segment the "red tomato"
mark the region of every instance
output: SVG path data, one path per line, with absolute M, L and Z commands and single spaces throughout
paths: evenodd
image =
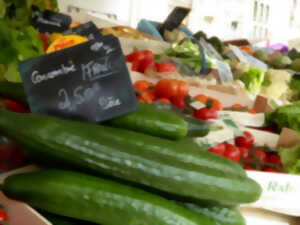
M 226 147 L 224 156 L 229 159 L 235 162 L 238 162 L 240 160 L 241 156 L 240 152 L 238 148 L 238 147 L 235 146 L 231 144 L 226 144 Z
M 142 91 L 138 93 L 137 99 L 140 101 L 147 103 L 152 103 L 153 101 L 153 96 L 151 92 L 149 91 Z
M 126 60 L 129 62 L 139 61 L 143 59 L 144 59 L 145 56 L 144 55 L 143 51 L 136 51 L 130 54 L 126 55 Z
M 178 90 L 178 86 L 177 81 L 172 80 L 162 79 L 156 84 L 155 89 L 155 93 L 158 97 L 167 98 L 169 99 L 177 95 Z
M 270 163 L 277 165 L 282 166 L 282 164 L 280 156 L 274 153 L 272 154 L 269 156 L 268 155 L 267 161 Z
M 189 88 L 188 84 L 184 81 L 177 81 L 178 86 L 178 90 L 177 94 L 181 96 L 187 96 L 189 92 Z
M 146 58 L 149 59 L 154 60 L 154 55 L 152 51 L 148 50 L 145 50 L 141 51 L 136 51 L 130 54 L 126 55 L 126 61 L 130 62 L 137 61 L 135 60 L 139 61 L 142 60 Z
M 134 84 L 135 90 L 140 91 L 144 91 L 149 90 L 152 86 L 153 88 L 153 83 L 143 80 L 138 80 L 140 81 L 136 81 Z
M 39 33 L 40 38 L 43 42 L 43 48 L 45 52 L 47 50 L 49 45 L 48 42 L 48 37 L 43 33 Z
M 265 152 L 258 150 L 254 150 L 253 155 L 254 153 L 254 156 L 262 162 L 265 162 L 267 158 L 267 156 Z
M 156 101 L 161 101 L 167 103 L 167 104 L 171 104 L 171 101 L 167 98 L 160 98 Z
M 249 149 L 248 149 L 244 147 L 239 147 L 239 150 L 242 158 L 246 159 L 248 157 Z
M 155 56 L 153 52 L 149 50 L 144 50 L 143 53 L 145 58 L 149 59 L 153 61 L 154 61 Z
M 134 60 L 136 61 L 132 61 L 132 63 L 131 70 L 134 71 L 139 72 L 139 68 L 140 62 L 139 60 Z
M 221 143 L 217 145 L 208 149 L 208 151 L 209 151 L 216 154 L 223 156 L 224 156 L 226 148 L 226 145 L 223 143 Z
M 202 120 L 215 119 L 217 119 L 217 114 L 216 110 L 212 109 L 209 109 L 205 107 L 194 111 L 194 117 Z
M 186 107 L 185 96 L 178 95 L 172 98 L 172 102 L 178 107 L 180 108 L 184 108 Z
M 254 138 L 252 134 L 246 131 L 243 132 L 244 136 L 240 136 L 235 138 L 235 142 L 236 146 L 240 147 L 244 147 L 249 149 L 250 148 L 253 146 L 254 142 Z
M 138 71 L 142 73 L 145 73 L 146 69 L 151 68 L 155 68 L 155 64 L 153 60 L 154 59 L 143 58 L 145 59 L 140 60 L 139 65 Z
M 260 171 L 249 166 L 245 166 L 244 168 L 245 170 L 256 171 Z
M 7 221 L 7 215 L 5 211 L 4 210 L 0 210 L 0 222 L 4 222 Z
M 24 113 L 29 113 L 30 111 L 30 110 L 24 107 L 20 104 L 19 103 L 9 99 L 6 99 L 4 100 L 8 110 L 13 112 Z
M 167 73 L 170 72 L 175 72 L 176 70 L 176 69 L 173 63 L 156 63 L 156 68 L 157 72 L 163 72 L 161 73 L 165 72 Z

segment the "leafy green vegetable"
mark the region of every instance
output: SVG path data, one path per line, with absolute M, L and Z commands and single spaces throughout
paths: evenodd
M 296 102 L 292 104 L 283 106 L 277 108 L 275 111 L 266 113 L 266 123 L 270 125 L 276 125 L 281 129 L 285 127 L 288 128 L 292 129 L 299 132 L 300 134 L 300 101 Z
M 166 50 L 165 53 L 167 56 L 176 58 L 176 59 L 185 64 L 189 66 L 198 74 L 200 73 L 201 69 L 202 61 L 202 57 L 201 52 L 198 46 L 191 41 L 190 39 L 187 39 L 180 44 L 173 44 L 172 47 Z
M 240 78 L 240 80 L 244 83 L 246 88 L 250 93 L 254 95 L 258 93 L 260 90 L 264 81 L 264 77 L 265 75 L 264 71 L 261 70 L 257 68 L 251 68 L 246 72 L 244 72 Z
M 290 84 L 289 85 L 290 88 L 293 92 L 292 100 L 300 100 L 300 76 L 296 76 L 296 74 L 291 80 Z
M 6 4 L 4 0 L 0 0 L 0 18 L 3 18 L 5 16 L 6 10 Z
M 293 148 L 280 148 L 279 152 L 284 168 L 285 172 L 287 172 L 293 174 L 300 174 L 300 146 L 297 146 Z
M 271 80 L 270 75 L 269 73 L 266 73 L 262 84 L 263 87 L 268 87 L 272 84 Z
M 18 62 L 44 54 L 43 47 L 43 43 L 39 36 L 39 33 L 31 26 L 31 22 L 33 15 L 32 7 L 35 6 L 42 10 L 43 10 L 50 6 L 53 10 L 58 10 L 57 4 L 57 0 L 9 0 L 11 1 L 4 0 L 0 0 L 0 44 L 1 48 L 0 55 L 0 74 L 1 78 L 5 77 L 8 81 L 17 82 L 22 82 L 18 70 Z

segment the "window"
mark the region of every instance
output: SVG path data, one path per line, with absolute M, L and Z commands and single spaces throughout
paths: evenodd
M 265 23 L 268 23 L 269 19 L 270 11 L 270 7 L 268 4 L 266 7 Z
M 263 22 L 264 9 L 264 5 L 262 2 L 260 5 L 260 16 L 259 21 L 262 22 Z
M 256 1 L 255 0 L 254 6 L 253 17 L 253 21 L 256 21 L 257 15 L 258 6 L 258 2 Z

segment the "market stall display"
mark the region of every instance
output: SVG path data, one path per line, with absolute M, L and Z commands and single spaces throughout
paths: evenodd
M 21 23 L 17 12 L 11 16 L 7 13 L 15 10 L 8 3 L 1 19 L 3 31 L 3 42 L 8 46 L 0 57 L 0 71 L 3 79 L 0 83 L 0 129 L 3 139 L 0 144 L 0 169 L 6 171 L 22 166 L 29 162 L 41 166 L 30 168 L 25 174 L 22 169 L 15 174 L 4 174 L 1 186 L 0 205 L 9 206 L 7 215 L 0 207 L 0 224 L 6 225 L 7 219 L 13 225 L 19 225 L 12 209 L 20 208 L 40 224 L 73 224 L 85 224 L 89 223 L 113 225 L 139 224 L 244 225 L 246 221 L 240 209 L 245 207 L 260 208 L 293 216 L 300 216 L 300 209 L 296 205 L 280 205 L 279 198 L 270 198 L 272 194 L 284 189 L 281 199 L 285 204 L 289 204 L 293 193 L 298 196 L 297 186 L 299 182 L 299 110 L 297 76 L 298 51 L 256 49 L 252 46 L 240 46 L 226 45 L 216 37 L 208 37 L 202 31 L 195 34 L 193 38 L 186 36 L 170 44 L 129 27 L 117 26 L 102 28 L 90 23 L 68 23 L 68 31 L 53 31 L 40 33 L 30 25 L 32 5 L 26 5 L 27 20 Z M 58 94 L 66 99 L 60 110 L 70 109 L 69 113 L 57 114 L 50 102 L 56 96 L 44 95 L 24 81 L 24 71 L 29 71 L 29 62 L 34 62 L 36 68 L 45 68 L 45 63 L 56 56 L 62 59 L 76 60 L 74 48 L 83 56 L 87 51 L 96 52 L 100 50 L 106 53 L 99 56 L 94 54 L 87 60 L 81 57 L 77 64 L 67 70 L 65 65 L 54 73 L 45 70 L 34 85 L 59 79 L 58 74 L 72 74 L 70 81 L 84 73 L 82 84 L 88 76 L 91 85 L 96 79 L 108 80 L 119 71 L 109 72 L 114 62 L 106 63 L 114 49 L 114 60 L 119 59 L 117 68 L 124 64 L 122 79 L 111 79 L 110 89 L 98 88 L 75 92 L 74 96 Z M 72 101 L 78 106 L 98 93 L 110 95 L 121 90 L 116 84 L 127 77 L 122 86 L 134 94 L 127 97 L 138 106 L 117 116 L 112 114 L 100 123 L 91 123 L 88 117 L 79 117 Z M 110 98 L 108 102 L 97 102 L 103 109 L 113 108 L 126 101 Z M 41 99 L 47 97 L 49 110 L 43 115 L 33 98 Z M 55 8 L 55 3 L 51 1 L 31 4 L 38 7 L 42 17 L 45 6 Z M 88 103 L 89 111 L 93 111 L 97 106 Z M 22 61 L 20 68 L 21 76 L 16 66 Z M 15 8 L 24 6 L 13 2 Z M 62 64 L 51 60 L 51 65 Z M 82 68 L 92 62 L 94 66 Z M 286 131 L 292 136 L 288 141 Z M 286 181 L 288 186 L 278 184 Z M 107 39 L 116 41 L 108 43 Z

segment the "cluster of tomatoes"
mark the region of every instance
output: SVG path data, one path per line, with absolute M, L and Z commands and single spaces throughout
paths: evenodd
M 234 144 L 225 143 L 221 143 L 215 146 L 208 149 L 209 151 L 227 158 L 235 162 L 241 163 L 244 168 L 248 170 L 255 170 L 269 172 L 282 172 L 282 163 L 279 155 L 275 152 L 263 146 L 259 147 L 254 146 L 254 137 L 250 132 L 244 131 L 242 136 L 235 137 Z
M 145 73 L 146 70 L 150 69 L 157 72 L 164 73 L 171 73 L 176 71 L 176 69 L 173 63 L 156 63 L 154 59 L 155 59 L 155 56 L 153 52 L 149 50 L 142 50 L 140 51 L 136 51 L 130 54 L 126 55 L 126 61 L 131 63 L 131 70 L 143 73 Z
M 162 101 L 169 104 L 173 104 L 179 108 L 191 107 L 188 105 L 194 101 L 197 101 L 203 104 L 202 108 L 193 110 L 193 116 L 198 119 L 205 120 L 214 119 L 218 119 L 218 111 L 223 109 L 221 102 L 217 99 L 201 94 L 193 97 L 189 96 L 189 87 L 187 82 L 168 79 L 163 79 L 154 84 L 144 80 L 135 81 L 134 85 L 138 100 L 147 103 L 151 103 L 157 101 Z M 235 162 L 241 163 L 243 167 L 248 170 L 256 170 L 270 172 L 282 172 L 282 165 L 279 154 L 265 147 L 256 147 L 254 144 L 254 138 L 252 134 L 246 131 L 244 131 L 242 136 L 235 137 L 234 144 L 226 143 L 221 143 L 207 150 L 227 158 Z M 256 112 L 252 109 L 244 108 L 242 105 L 236 104 L 229 108 L 231 110 L 235 110 L 248 112 L 253 114 Z
M 198 110 L 194 110 L 194 117 L 204 120 L 213 119 L 217 119 L 217 111 L 221 110 L 223 109 L 222 105 L 219 100 L 201 94 L 194 97 L 189 96 L 189 88 L 188 84 L 184 81 L 173 80 L 169 79 L 163 79 L 154 84 L 144 80 L 135 81 L 134 85 L 136 92 L 138 100 L 147 103 L 151 103 L 155 101 L 162 101 L 166 103 L 175 105 L 179 108 L 184 109 L 185 107 L 189 107 L 189 104 L 194 101 L 198 101 L 204 104 L 204 107 Z
M 15 143 L 14 141 L 10 140 L 8 140 L 4 137 L 0 137 L 0 170 L 7 171 L 23 166 L 26 162 L 26 158 L 23 151 L 21 150 L 20 146 Z M 29 109 L 18 103 L 12 100 L 8 99 L 0 99 L 0 108 L 3 109 L 14 112 L 23 113 L 29 113 L 30 111 Z M 0 212 L 0 222 L 1 220 L 1 210 Z
M 4 223 L 8 221 L 8 217 L 7 214 L 4 209 L 0 206 L 0 225 L 4 225 Z

